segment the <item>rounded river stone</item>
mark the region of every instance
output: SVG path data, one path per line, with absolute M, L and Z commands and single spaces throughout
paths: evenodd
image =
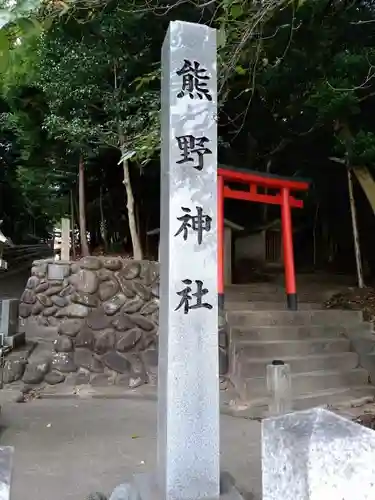
M 118 373 L 127 373 L 131 370 L 131 365 L 129 361 L 124 357 L 115 351 L 110 351 L 103 355 L 101 359 L 104 365 Z
M 110 279 L 110 280 L 102 282 L 99 287 L 99 296 L 102 301 L 106 301 L 114 296 L 119 290 L 119 286 L 118 282 L 113 279 Z
M 153 284 L 151 288 L 151 293 L 153 297 L 159 298 L 160 296 L 160 286 L 159 282 L 157 282 Z
M 122 267 L 122 263 L 121 259 L 117 258 L 113 258 L 109 257 L 104 259 L 103 262 L 104 267 L 112 271 L 116 271 L 121 269 Z
M 88 256 L 80 259 L 79 263 L 80 267 L 85 269 L 92 270 L 97 270 L 101 268 L 102 264 L 100 259 L 94 256 Z
M 91 349 L 93 349 L 92 348 L 94 344 L 94 337 L 93 333 L 86 324 L 80 331 L 75 338 L 75 346 L 78 347 L 85 347 Z
M 88 314 L 90 309 L 86 306 L 81 304 L 71 304 L 57 311 L 56 316 L 57 317 L 83 318 L 85 318 Z
M 81 367 L 88 369 L 90 369 L 93 359 L 93 354 L 89 349 L 83 348 L 77 348 L 74 353 L 74 361 L 76 365 L 76 366 Z
M 145 301 L 149 301 L 151 298 L 152 292 L 151 294 L 151 289 L 147 287 L 141 283 L 135 281 L 132 283 L 133 289 L 137 295 Z
M 98 298 L 93 295 L 81 292 L 76 292 L 71 295 L 71 301 L 80 304 L 90 307 L 96 307 L 98 304 Z
M 142 335 L 142 331 L 138 328 L 133 328 L 125 332 L 116 332 L 116 349 L 121 352 L 125 352 L 131 350 L 137 343 L 141 339 Z
M 65 375 L 57 371 L 55 371 L 53 370 L 45 375 L 45 382 L 49 384 L 50 385 L 56 385 L 65 381 Z
M 61 372 L 66 373 L 74 372 L 78 369 L 77 368 L 74 362 L 73 357 L 71 353 L 60 352 L 56 353 L 55 353 L 52 359 L 52 367 L 57 370 Z
M 129 388 L 135 388 L 146 383 L 147 379 L 147 375 L 142 361 L 138 355 L 134 354 L 131 354 L 127 356 L 131 364 L 131 374 L 129 382 Z
M 92 386 L 103 387 L 113 385 L 113 380 L 110 374 L 106 373 L 96 373 L 98 374 L 93 374 L 90 379 L 90 383 Z
M 38 363 L 34 362 L 32 363 L 27 363 L 24 374 L 22 378 L 23 382 L 27 384 L 37 384 L 41 383 L 44 379 L 44 377 L 47 372 L 49 368 L 49 362 L 42 362 Z
M 123 275 L 121 270 L 120 272 L 116 273 L 116 276 L 119 283 L 120 283 L 121 289 L 126 296 L 126 297 L 131 298 L 135 297 L 136 294 L 132 286 L 132 281 L 130 280 L 125 279 Z
M 147 371 L 151 369 L 152 371 L 157 370 L 158 364 L 158 350 L 156 349 L 149 349 L 141 353 L 142 360 L 147 370 Z
M 48 296 L 56 295 L 60 293 L 62 291 L 63 287 L 64 286 L 58 285 L 58 286 L 56 285 L 49 288 L 49 289 L 45 291 L 45 295 Z
M 104 367 L 102 362 L 96 357 L 94 355 L 90 368 L 89 368 L 91 372 L 96 373 L 101 373 L 104 371 Z
M 94 293 L 97 291 L 99 284 L 99 280 L 95 272 L 91 270 L 83 269 L 77 273 L 71 276 L 69 279 L 70 284 L 72 284 L 78 292 L 90 293 Z
M 116 378 L 115 379 L 115 385 L 129 387 L 130 375 L 128 374 L 117 374 Z
M 111 318 L 108 317 L 105 312 L 103 308 L 104 307 L 99 307 L 99 308 L 92 310 L 90 314 L 87 319 L 87 325 L 93 329 L 94 330 L 102 330 L 110 326 L 111 324 Z
M 80 269 L 80 266 L 76 263 L 72 263 L 70 267 L 72 275 L 73 274 L 78 273 Z
M 42 293 L 46 291 L 49 287 L 49 283 L 47 282 L 43 282 L 45 283 L 40 283 L 39 285 L 35 287 L 35 293 Z
M 154 313 L 159 307 L 159 305 L 155 299 L 154 299 L 143 305 L 143 307 L 139 310 L 140 314 L 144 315 L 148 315 Z
M 102 268 L 97 271 L 97 275 L 100 281 L 106 281 L 112 279 L 113 279 L 114 274 L 110 270 L 103 268 Z
M 30 289 L 34 289 L 39 285 L 40 281 L 36 276 L 31 276 L 28 280 L 26 286 L 26 288 Z
M 28 289 L 24 291 L 21 297 L 21 301 L 28 304 L 34 304 L 36 301 L 36 297 L 34 291 Z
M 122 271 L 122 274 L 124 278 L 128 280 L 132 280 L 136 278 L 140 275 L 141 268 L 141 264 L 138 262 L 133 261 L 126 265 Z
M 122 309 L 123 312 L 131 314 L 139 311 L 144 303 L 142 299 L 136 298 L 135 299 L 127 300 L 124 305 Z
M 19 315 L 23 318 L 27 318 L 31 313 L 31 307 L 29 304 L 21 303 L 19 306 Z
M 125 304 L 126 300 L 125 294 L 119 293 L 104 303 L 103 304 L 103 308 L 104 310 L 107 315 L 113 315 Z
M 24 373 L 26 364 L 24 360 L 18 359 L 11 359 L 5 361 L 4 365 L 3 374 L 3 382 L 6 384 L 14 382 L 22 378 Z
M 48 318 L 40 316 L 37 316 L 37 324 L 41 326 L 49 326 L 49 323 Z
M 69 284 L 70 285 L 68 285 L 64 287 L 63 288 L 59 294 L 59 296 L 64 297 L 65 297 L 75 292 L 75 290 L 73 286 Z
M 33 315 L 37 315 L 41 314 L 44 309 L 43 305 L 41 303 L 37 302 L 32 306 L 31 311 L 31 312 Z
M 124 331 L 134 327 L 134 323 L 131 320 L 131 316 L 125 313 L 120 313 L 113 317 L 112 321 L 112 325 L 119 331 Z
M 99 354 L 103 354 L 110 350 L 114 348 L 115 341 L 115 337 L 114 330 L 110 329 L 108 329 L 101 332 L 96 332 L 95 338 L 94 351 Z
M 54 305 L 58 306 L 59 307 L 64 307 L 68 305 L 68 300 L 66 297 L 54 296 L 50 298 L 51 299 Z
M 62 322 L 59 327 L 59 333 L 65 335 L 71 336 L 72 337 L 76 335 L 80 330 L 83 324 L 81 320 L 73 319 L 67 319 Z
M 44 264 L 41 264 L 33 266 L 31 271 L 33 275 L 38 276 L 36 277 L 42 278 L 46 276 L 47 272 L 47 263 L 42 263 Z
M 53 304 L 51 298 L 47 296 L 44 294 L 39 294 L 37 297 L 38 301 L 45 307 L 51 307 Z
M 104 369 L 102 362 L 88 349 L 84 348 L 76 348 L 74 354 L 74 361 L 76 366 L 84 368 L 94 373 L 102 373 Z
M 50 316 L 49 318 L 48 316 L 48 321 L 49 325 L 56 327 L 58 327 L 60 323 L 60 320 L 54 317 L 55 316 Z
M 54 342 L 54 348 L 56 352 L 70 352 L 72 351 L 74 347 L 73 342 L 71 338 L 67 336 L 61 335 Z
M 155 264 L 156 263 L 144 263 L 143 266 L 143 270 L 141 274 L 142 278 L 146 285 L 150 286 L 151 285 L 156 281 L 157 281 L 159 277 L 159 273 L 158 268 Z
M 155 327 L 154 323 L 140 314 L 131 314 L 131 319 L 135 325 L 139 326 L 142 330 L 149 331 L 153 330 Z
M 58 309 L 57 306 L 52 305 L 51 307 L 44 308 L 43 315 L 47 317 L 52 316 L 56 313 Z
M 144 365 L 139 355 L 132 353 L 134 354 L 129 354 L 126 356 L 131 365 L 131 374 L 134 375 L 139 375 L 145 372 Z

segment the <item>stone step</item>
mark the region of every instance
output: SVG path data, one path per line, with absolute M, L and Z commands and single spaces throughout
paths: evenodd
M 328 326 L 322 325 L 296 326 L 262 326 L 244 327 L 238 326 L 229 328 L 232 341 L 251 340 L 257 341 L 266 340 L 305 340 L 317 338 L 335 338 L 342 337 L 346 335 L 350 336 L 354 336 L 362 334 L 371 334 L 373 328 L 371 322 L 363 322 L 355 326 L 342 325 L 332 325 Z
M 284 287 L 256 285 L 253 287 L 240 287 L 233 289 L 225 290 L 225 301 L 261 301 L 286 302 L 286 293 Z M 297 288 L 298 303 L 311 302 L 316 302 L 321 303 L 326 301 L 341 290 L 328 287 L 318 287 L 313 287 Z
M 368 384 L 368 371 L 358 368 L 347 371 L 330 371 L 326 370 L 309 372 L 304 373 L 292 374 L 291 381 L 292 393 L 293 397 L 316 392 L 316 391 L 364 385 Z M 266 377 L 252 378 L 242 379 L 235 383 L 236 390 L 242 399 L 246 401 L 250 401 L 255 398 L 267 397 Z
M 235 301 L 240 302 L 242 301 L 247 302 L 275 302 L 283 304 L 286 304 L 286 299 L 285 292 L 248 292 L 240 294 L 236 293 L 228 295 L 225 295 L 225 302 L 231 302 Z M 321 305 L 332 297 L 333 293 L 330 291 L 326 292 L 309 292 L 298 294 L 298 305 L 313 302 L 317 303 Z
M 348 387 L 317 391 L 310 394 L 305 394 L 295 397 L 292 403 L 292 407 L 294 411 L 309 409 L 315 407 L 319 407 L 332 408 L 345 406 L 346 407 L 374 400 L 375 396 L 375 387 L 369 385 L 363 386 L 356 387 Z M 232 405 L 232 409 L 227 410 L 228 413 L 237 416 L 253 418 L 263 418 L 268 416 L 268 408 L 269 400 L 267 396 L 259 399 L 254 399 L 248 402 L 235 401 L 231 401 Z
M 344 338 L 317 338 L 312 340 L 254 341 L 246 341 L 234 342 L 232 346 L 232 352 L 236 360 L 247 358 L 264 358 L 281 359 L 288 357 L 306 356 L 316 354 L 326 354 L 331 353 L 346 352 L 350 351 L 350 341 Z
M 375 387 L 367 384 L 356 387 L 344 387 L 340 389 L 332 389 L 317 391 L 311 394 L 304 394 L 296 398 L 295 398 L 293 406 L 296 410 L 303 410 L 318 406 L 324 406 L 331 407 L 345 405 L 354 405 L 365 399 L 372 400 L 375 396 Z
M 342 352 L 319 355 L 313 355 L 301 357 L 292 357 L 288 356 L 283 358 L 284 362 L 290 365 L 292 374 L 324 370 L 345 371 L 357 368 L 359 364 L 359 357 L 357 353 L 353 352 Z M 263 359 L 255 358 L 249 358 L 237 363 L 235 376 L 243 378 L 265 377 L 266 373 L 266 366 L 273 362 L 272 358 Z
M 255 282 L 243 284 L 225 285 L 225 294 L 238 293 L 252 291 L 283 292 L 285 295 L 285 287 L 284 280 L 278 282 L 271 281 L 267 282 Z M 347 290 L 348 286 L 345 284 L 339 284 L 332 282 L 327 282 L 323 283 L 319 282 L 301 282 L 296 284 L 297 290 L 297 294 L 312 290 Z
M 306 310 L 304 311 L 243 311 L 227 312 L 227 321 L 232 326 L 259 326 L 290 325 L 299 326 L 306 325 L 323 325 L 327 326 L 332 325 L 355 325 L 363 322 L 363 316 L 361 311 L 323 310 Z
M 263 301 L 226 301 L 225 306 L 226 311 L 235 311 L 258 310 L 263 311 L 284 310 L 288 310 L 285 300 L 277 302 Z M 312 303 L 300 303 L 298 306 L 299 310 L 317 310 L 322 309 L 322 304 L 318 302 L 319 303 L 310 302 Z

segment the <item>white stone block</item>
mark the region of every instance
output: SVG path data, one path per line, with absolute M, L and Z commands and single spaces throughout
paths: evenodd
M 55 264 L 49 263 L 48 266 L 48 279 L 51 280 L 64 280 L 65 277 L 69 276 L 70 268 L 69 264 Z
M 267 365 L 266 372 L 267 389 L 269 398 L 269 416 L 276 416 L 291 412 L 292 408 L 291 377 L 290 365 L 281 361 L 279 362 L 275 361 L 271 364 Z
M 12 463 L 14 451 L 14 447 L 6 446 L 4 447 L 0 447 L 0 500 L 9 500 L 10 498 Z
M 18 332 L 18 315 L 19 299 L 2 299 L 1 302 L 1 316 L 0 331 L 5 337 L 13 335 Z
M 262 466 L 263 500 L 375 500 L 375 432 L 369 429 L 321 408 L 317 408 L 267 419 L 262 422 Z

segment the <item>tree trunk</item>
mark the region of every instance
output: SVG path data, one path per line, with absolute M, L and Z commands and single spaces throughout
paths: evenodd
M 127 207 L 129 228 L 133 249 L 133 258 L 136 260 L 143 260 L 143 253 L 134 212 L 134 197 L 130 177 L 128 160 L 124 158 L 122 161 L 123 167 L 123 173 L 124 177 L 123 182 L 127 196 Z M 120 122 L 118 122 L 118 134 L 120 150 L 122 157 L 124 154 L 124 136 Z M 117 98 L 118 81 L 117 78 L 117 61 L 114 61 L 113 70 L 115 95 L 113 96 Z
M 371 173 L 368 168 L 364 166 L 360 167 L 357 166 L 352 168 L 353 172 L 361 186 L 369 202 L 375 215 L 375 182 Z
M 267 226 L 268 218 L 268 206 L 270 206 L 266 203 L 264 203 L 263 206 L 262 222 L 264 226 Z M 269 174 L 271 170 L 272 161 L 270 158 L 267 162 L 266 167 L 266 174 Z M 263 193 L 268 194 L 268 190 L 266 187 Z
M 143 260 L 143 253 L 141 244 L 137 228 L 134 206 L 134 197 L 130 177 L 128 161 L 125 158 L 122 162 L 123 166 L 123 171 L 124 177 L 123 184 L 124 184 L 127 196 L 127 207 L 129 226 L 130 234 L 132 242 L 133 250 L 133 258 L 136 260 Z
M 317 259 L 317 251 L 316 236 L 318 219 L 319 207 L 319 203 L 318 201 L 316 208 L 314 220 L 313 229 L 313 266 L 314 270 L 316 269 Z
M 104 249 L 105 253 L 109 252 L 108 251 L 108 242 L 107 233 L 106 222 L 104 217 L 103 202 L 103 187 L 101 183 L 100 190 L 99 198 L 100 216 L 101 219 L 100 224 L 100 234 L 103 241 Z
M 84 164 L 83 159 L 84 158 L 80 157 L 79 164 L 79 220 L 80 232 L 81 250 L 82 256 L 89 256 L 89 251 L 87 239 L 86 224 L 86 217 L 85 194 L 85 187 L 84 183 L 85 179 Z
M 71 221 L 71 236 L 72 256 L 73 260 L 76 260 L 75 236 L 75 228 L 74 211 L 73 194 L 73 190 L 70 190 L 70 201 Z
M 356 211 L 354 196 L 353 192 L 352 173 L 351 169 L 347 168 L 348 187 L 350 207 L 352 220 L 353 236 L 356 263 L 358 282 L 358 287 L 363 289 L 364 284 L 362 268 L 361 255 L 359 239 Z

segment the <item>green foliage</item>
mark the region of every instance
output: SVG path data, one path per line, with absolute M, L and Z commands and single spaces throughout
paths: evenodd
M 75 191 L 78 156 L 83 154 L 86 159 L 90 216 L 97 221 L 99 186 L 105 182 L 109 192 L 117 182 L 116 165 L 121 159 L 130 159 L 137 167 L 132 176 L 137 177 L 141 165 L 157 168 L 159 151 L 160 65 L 160 50 L 168 23 L 176 18 L 209 24 L 218 29 L 218 47 L 220 106 L 219 122 L 220 142 L 219 154 L 233 164 L 264 170 L 271 160 L 273 173 L 307 175 L 316 179 L 325 179 L 331 156 L 350 156 L 350 161 L 370 165 L 374 162 L 375 132 L 373 109 L 375 102 L 375 52 L 373 40 L 374 2 L 346 2 L 277 0 L 261 2 L 249 0 L 221 0 L 204 8 L 188 3 L 171 8 L 152 1 L 146 4 L 141 0 L 126 2 L 99 0 L 90 3 L 80 0 L 76 2 L 46 2 L 37 10 L 20 10 L 9 18 L 0 35 L 0 72 L 2 76 L 2 94 L 7 105 L 0 113 L 0 128 L 10 135 L 16 158 L 11 160 L 11 178 L 27 210 L 36 217 L 38 204 L 51 220 L 67 209 L 69 191 Z M 104 204 L 110 210 L 111 195 L 107 193 Z M 344 126 L 350 137 L 343 138 L 341 131 Z
M 64 24 L 55 23 L 51 30 L 42 37 L 39 48 L 39 77 L 37 85 L 41 88 L 48 102 L 49 112 L 44 122 L 44 126 L 51 136 L 66 143 L 72 150 L 94 152 L 103 147 L 111 147 L 134 152 L 136 157 L 140 160 L 148 159 L 158 147 L 158 118 L 159 96 L 158 72 L 150 72 L 149 68 L 156 63 L 156 52 L 146 31 L 139 33 L 139 23 L 143 19 L 138 15 L 130 16 L 119 7 L 102 11 L 94 21 L 83 24 L 74 19 Z M 159 29 L 159 40 L 162 41 L 163 29 Z M 158 30 L 153 29 L 153 37 L 157 36 Z M 128 50 L 124 50 L 126 39 Z

